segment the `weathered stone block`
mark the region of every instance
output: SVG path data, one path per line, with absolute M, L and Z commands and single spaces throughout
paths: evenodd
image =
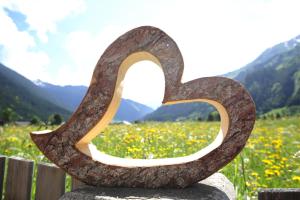
M 67 193 L 60 198 L 60 200 L 117 200 L 128 200 L 139 199 L 146 200 L 153 199 L 170 200 L 174 199 L 178 200 L 185 199 L 191 200 L 195 199 L 200 200 L 231 200 L 236 199 L 235 191 L 233 185 L 222 173 L 217 173 L 204 180 L 198 183 L 186 188 L 182 189 L 154 189 L 132 188 L 118 188 L 114 187 L 110 188 L 104 187 L 98 187 L 84 186 L 71 192 Z

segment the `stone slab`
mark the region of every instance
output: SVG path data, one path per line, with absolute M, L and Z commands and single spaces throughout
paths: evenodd
M 114 187 L 110 188 L 106 187 L 101 187 L 83 186 L 71 192 L 64 194 L 59 200 L 135 200 L 139 199 L 144 200 L 156 199 L 167 200 L 182 200 L 180 199 L 193 200 L 232 200 L 236 199 L 236 194 L 233 185 L 222 173 L 216 173 L 200 182 L 189 187 L 182 189 L 154 189 L 132 188 L 118 188 Z

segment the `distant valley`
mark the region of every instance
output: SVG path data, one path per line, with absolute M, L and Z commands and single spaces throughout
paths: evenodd
M 223 75 L 221 76 L 232 78 L 242 83 L 251 94 L 255 102 L 257 110 L 257 115 L 261 116 L 267 113 L 279 112 L 284 113 L 298 113 L 300 110 L 300 35 L 288 41 L 276 45 L 266 50 L 253 61 L 245 66 L 235 71 Z M 30 120 L 33 116 L 37 116 L 45 121 L 52 113 L 57 113 L 68 119 L 80 104 L 87 90 L 87 86 L 59 86 L 44 82 L 40 80 L 33 82 L 5 66 L 0 63 L 0 83 L 1 87 L 0 94 L 0 111 L 7 107 L 14 110 L 20 120 Z M 127 99 L 122 99 L 120 106 L 114 118 L 114 121 L 130 121 L 141 120 L 164 121 L 193 120 L 202 120 L 207 119 L 208 115 L 216 109 L 204 103 L 183 103 L 172 105 L 164 105 L 155 110 L 143 104 Z
M 81 102 L 87 90 L 87 86 L 59 86 L 43 82 L 44 81 L 39 80 L 32 82 L 16 72 L 1 64 L 0 65 L 0 82 L 1 86 L 0 95 L 0 111 L 8 107 L 15 111 L 18 116 L 18 120 L 29 120 L 33 117 L 36 116 L 45 121 L 47 120 L 49 116 L 55 113 L 62 115 L 65 120 L 69 118 L 72 113 L 74 112 Z M 114 118 L 114 121 L 132 121 L 139 120 L 147 114 L 152 112 L 154 110 L 147 106 L 131 100 L 126 99 L 122 99 L 118 110 Z
M 232 78 L 240 82 L 245 86 L 252 96 L 255 102 L 258 116 L 270 112 L 274 109 L 279 110 L 280 107 L 283 113 L 295 113 L 289 110 L 292 108 L 298 110 L 297 106 L 300 106 L 300 35 L 288 41 L 276 45 L 266 50 L 252 62 L 245 66 L 237 70 L 220 76 Z M 206 119 L 209 113 L 214 110 L 214 108 L 203 103 L 181 103 L 183 104 L 168 105 L 159 107 L 157 110 L 145 117 L 146 120 L 163 121 L 185 120 L 190 119 L 194 120 L 199 118 Z
M 86 86 L 59 86 L 43 82 L 40 80 L 36 81 L 35 80 L 35 84 L 48 93 L 53 97 L 52 102 L 54 102 L 58 105 L 66 109 L 71 112 L 75 111 L 81 102 L 88 89 Z M 132 121 L 139 120 L 147 114 L 153 112 L 153 109 L 147 106 L 137 102 L 127 99 L 122 98 L 119 108 L 114 118 L 114 121 Z
M 0 83 L 1 87 L 0 92 L 0 111 L 2 111 L 6 108 L 9 108 L 13 110 L 17 116 L 16 115 L 16 120 L 29 120 L 35 116 L 39 117 L 42 120 L 47 120 L 49 116 L 54 113 L 58 113 L 66 119 L 71 115 L 70 111 L 52 102 L 54 98 L 48 93 L 44 90 L 37 86 L 29 80 L 23 76 L 8 68 L 0 63 Z

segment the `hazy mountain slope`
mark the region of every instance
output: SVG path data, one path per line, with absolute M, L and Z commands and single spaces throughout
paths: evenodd
M 144 120 L 165 121 L 169 121 L 184 120 L 189 119 L 194 120 L 205 119 L 207 116 L 207 114 L 215 110 L 213 107 L 206 103 L 198 103 L 195 102 L 191 103 L 183 103 L 172 105 L 167 105 L 159 107 L 158 109 L 144 117 Z
M 73 112 L 74 112 L 81 102 L 88 88 L 85 86 L 59 86 L 43 82 L 39 80 L 34 82 L 37 85 L 48 93 L 55 99 L 52 101 L 63 107 Z M 116 121 L 130 121 L 139 120 L 147 114 L 153 111 L 153 109 L 147 106 L 131 100 L 127 99 L 122 99 L 118 110 L 114 119 Z
M 53 97 L 53 102 L 70 111 L 71 112 L 75 111 L 75 110 L 79 105 L 87 90 L 87 86 L 59 86 L 41 81 L 42 80 L 38 80 L 34 82 L 34 83 Z
M 121 121 L 125 120 L 128 121 L 132 121 L 139 120 L 149 113 L 153 112 L 153 109 L 147 106 L 136 102 L 128 99 L 122 99 L 120 106 L 114 118 L 114 120 Z
M 300 42 L 300 35 L 288 41 L 280 43 L 272 47 L 267 49 L 253 61 L 245 66 L 239 69 L 232 72 L 230 72 L 224 75 L 226 77 L 232 78 L 239 81 L 244 82 L 245 78 L 247 74 L 259 69 L 260 65 L 266 62 L 273 57 L 294 49 Z
M 50 95 L 35 85 L 29 80 L 12 70 L 6 67 L 2 64 L 0 64 L 0 110 L 10 106 L 17 114 L 21 116 L 23 120 L 29 120 L 35 115 L 45 120 L 49 117 L 48 116 L 54 113 L 59 113 L 65 118 L 69 118 L 70 112 L 46 100 L 48 96 L 50 99 Z
M 252 62 L 236 71 L 225 74 L 224 76 L 232 78 L 239 81 L 244 84 L 254 98 L 258 113 L 263 113 L 275 108 L 293 105 L 300 105 L 300 78 L 299 65 L 300 67 L 299 59 L 300 55 L 299 50 L 300 40 L 300 36 L 285 42 L 278 44 L 273 47 L 266 50 Z M 152 113 L 146 116 L 145 119 L 162 121 L 179 119 L 184 117 L 188 119 L 193 117 L 199 115 L 203 118 L 207 117 L 211 109 L 206 108 L 207 106 L 199 103 L 194 104 L 189 103 L 185 104 L 178 104 L 167 106 L 162 106 Z
M 300 45 L 297 45 L 295 48 L 287 52 L 277 55 L 265 62 L 254 67 L 258 68 L 245 76 L 244 84 L 245 86 L 251 94 L 255 102 L 259 113 L 263 113 L 271 110 L 277 108 L 294 105 L 300 105 Z

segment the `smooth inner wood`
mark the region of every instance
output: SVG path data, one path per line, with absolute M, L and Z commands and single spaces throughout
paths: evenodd
M 179 164 L 188 162 L 196 160 L 204 156 L 219 146 L 220 146 L 227 133 L 229 125 L 229 117 L 227 112 L 223 105 L 215 101 L 210 100 L 206 99 L 198 99 L 179 101 L 168 102 L 164 104 L 171 104 L 191 102 L 204 102 L 208 103 L 212 105 L 216 108 L 220 115 L 221 120 L 221 124 L 219 133 L 214 141 L 206 147 L 195 153 L 187 156 L 174 158 L 150 159 L 135 159 L 121 158 L 113 156 L 108 155 L 97 150 L 96 146 L 91 143 L 92 139 L 96 137 L 112 120 L 119 106 L 121 99 L 123 86 L 123 82 L 126 73 L 130 66 L 137 62 L 145 60 L 151 61 L 155 63 L 161 67 L 161 64 L 157 58 L 151 54 L 147 52 L 142 51 L 142 52 L 133 53 L 124 60 L 119 68 L 117 80 L 112 100 L 108 107 L 106 112 L 100 121 L 75 145 L 78 150 L 87 155 L 91 157 L 92 159 L 108 165 L 112 165 L 126 167 L 144 167 Z

